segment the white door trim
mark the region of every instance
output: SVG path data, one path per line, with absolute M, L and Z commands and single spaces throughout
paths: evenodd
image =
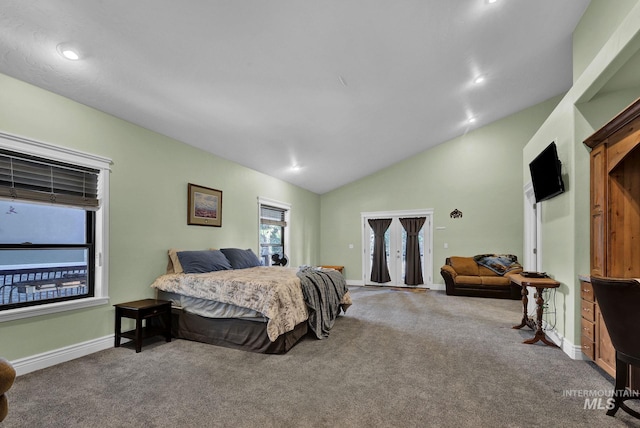
M 542 237 L 541 232 L 542 228 L 541 221 L 541 216 L 542 204 L 536 203 L 533 187 L 531 181 L 524 186 L 524 252 L 522 264 L 525 271 L 531 271 L 542 272 Z M 533 287 L 528 287 L 529 297 L 527 312 L 531 314 L 535 313 L 537 307 L 534 298 L 531 298 L 536 291 Z
M 536 203 L 533 187 L 531 181 L 524 186 L 524 243 L 523 266 L 524 270 L 535 271 L 542 272 L 542 249 L 540 243 L 542 242 L 541 229 L 541 215 L 542 205 Z

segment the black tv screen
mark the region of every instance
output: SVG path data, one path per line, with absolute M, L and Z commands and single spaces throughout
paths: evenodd
M 563 193 L 565 189 L 561 174 L 561 163 L 557 154 L 556 142 L 552 142 L 549 146 L 542 151 L 529 165 L 536 202 L 544 201 Z

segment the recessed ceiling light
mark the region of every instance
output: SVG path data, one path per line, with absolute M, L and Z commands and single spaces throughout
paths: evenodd
M 474 79 L 474 83 L 477 84 L 481 83 L 485 81 L 485 77 L 481 75 L 479 76 L 478 76 Z
M 477 119 L 475 117 L 471 117 L 468 119 L 468 123 L 472 123 L 476 122 Z
M 57 46 L 57 51 L 60 55 L 66 59 L 75 61 L 80 59 L 80 55 L 79 51 L 68 43 L 62 43 Z
M 492 4 L 497 2 L 497 0 L 487 0 L 488 5 L 489 4 Z

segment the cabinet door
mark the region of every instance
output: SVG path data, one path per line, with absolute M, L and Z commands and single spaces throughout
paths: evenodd
M 606 237 L 608 247 L 606 253 L 606 276 L 625 278 L 640 276 L 640 150 L 636 149 L 627 153 L 608 174 L 609 178 L 607 190 L 607 200 Z M 612 153 L 607 149 L 607 160 Z
M 591 150 L 591 198 L 590 202 L 591 220 L 591 248 L 590 252 L 591 256 L 591 275 L 605 276 L 606 258 L 606 238 L 605 233 L 607 226 L 606 212 L 607 183 L 606 154 L 605 145 L 603 144 Z
M 596 338 L 597 342 L 596 347 L 596 364 L 613 377 L 615 378 L 615 369 L 616 365 L 615 358 L 615 350 L 612 344 L 603 318 L 597 306 L 596 307 Z

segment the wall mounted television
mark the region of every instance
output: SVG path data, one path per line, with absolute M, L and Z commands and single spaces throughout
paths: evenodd
M 565 189 L 561 174 L 561 163 L 558 157 L 556 144 L 553 141 L 549 146 L 544 149 L 529 165 L 536 202 L 539 202 L 550 199 L 564 192 Z

